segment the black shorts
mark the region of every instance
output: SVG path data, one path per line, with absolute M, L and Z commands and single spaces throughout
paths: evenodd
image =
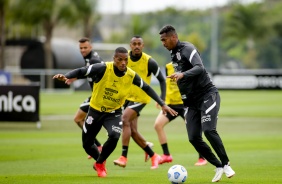
M 173 116 L 169 113 L 166 114 L 166 116 L 169 120 L 170 121 L 171 121 L 178 117 L 179 116 L 183 118 L 181 119 L 185 119 L 184 116 L 185 118 L 185 113 L 187 108 L 185 108 L 183 104 L 178 104 L 180 105 L 167 105 L 178 113 L 178 114 L 177 116 Z
M 140 113 L 142 110 L 147 104 L 136 102 L 134 102 L 126 100 L 123 106 L 123 109 L 128 108 L 133 109 L 135 112 L 136 110 L 137 116 L 140 116 Z
M 94 109 L 90 107 L 89 112 L 85 118 L 85 122 L 83 126 L 83 131 L 82 135 L 83 145 L 85 145 L 92 146 L 94 142 L 94 139 L 100 131 L 103 126 L 106 130 L 108 136 L 114 138 L 119 138 L 121 134 L 122 130 L 122 122 L 121 118 L 122 114 L 122 110 L 120 109 L 110 112 L 101 112 Z
M 80 108 L 83 112 L 88 113 L 89 107 L 91 96 L 89 97 L 83 101 L 84 102 L 80 104 Z

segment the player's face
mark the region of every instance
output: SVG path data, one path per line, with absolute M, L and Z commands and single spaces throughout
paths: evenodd
M 114 56 L 114 66 L 115 66 L 121 71 L 126 71 L 127 66 L 128 62 L 128 53 L 116 53 Z
M 135 57 L 136 54 L 137 56 L 142 54 L 142 51 L 144 47 L 143 39 L 141 38 L 137 38 L 133 37 L 130 42 L 130 46 L 132 53 Z
M 80 50 L 81 53 L 83 57 L 85 57 L 91 52 L 92 48 L 91 44 L 87 41 L 83 43 L 81 43 L 79 44 Z
M 175 47 L 174 36 L 170 34 L 164 33 L 160 35 L 160 41 L 162 42 L 163 46 L 169 50 L 171 50 Z

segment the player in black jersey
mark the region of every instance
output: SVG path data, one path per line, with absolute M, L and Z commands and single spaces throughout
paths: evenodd
M 170 25 L 167 25 L 160 29 L 160 40 L 165 48 L 170 51 L 175 73 L 174 73 L 166 77 L 176 80 L 180 91 L 183 102 L 186 107 L 189 107 L 188 112 L 185 116 L 187 122 L 186 127 L 189 139 L 191 143 L 200 154 L 204 156 L 204 158 L 216 167 L 216 173 L 211 182 L 218 182 L 221 178 L 222 174 L 225 173 L 228 178 L 231 178 L 235 173 L 230 166 L 228 157 L 221 139 L 216 129 L 217 123 L 217 118 L 220 106 L 220 97 L 217 89 L 212 82 L 203 64 L 199 53 L 193 44 L 188 42 L 183 42 L 178 39 L 177 33 L 174 27 Z M 203 131 L 207 139 L 219 158 L 219 160 L 214 154 L 211 149 L 203 140 L 201 132 Z

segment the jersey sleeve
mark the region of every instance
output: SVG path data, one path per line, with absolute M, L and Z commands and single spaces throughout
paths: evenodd
M 161 70 L 156 61 L 152 58 L 150 58 L 148 62 L 148 65 L 149 73 L 153 73 L 155 77 L 156 77 L 160 84 L 161 94 L 162 95 L 160 95 L 163 100 L 165 99 L 166 93 L 166 81 L 164 76 L 162 72 L 161 71 Z
M 203 64 L 199 53 L 195 47 L 193 46 L 187 46 L 183 48 L 182 53 L 186 60 L 186 62 L 189 62 L 192 66 L 192 68 L 184 72 L 183 73 L 185 78 L 190 77 L 192 77 L 201 74 L 204 70 Z
M 163 100 L 159 97 L 155 91 L 145 82 L 144 82 L 140 76 L 136 73 L 136 74 L 133 80 L 133 84 L 139 87 L 145 92 L 146 92 L 146 94 L 156 101 L 159 105 L 163 106 L 164 104 Z
M 101 77 L 102 77 L 106 69 L 106 65 L 103 63 L 97 63 L 99 64 L 94 64 L 87 66 L 75 69 L 65 74 L 65 77 L 70 79 L 71 78 L 76 78 L 80 79 L 83 78 L 90 77 L 94 79 Z

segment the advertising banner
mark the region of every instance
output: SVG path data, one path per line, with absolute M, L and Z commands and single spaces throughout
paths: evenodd
M 260 75 L 254 74 L 256 75 L 213 75 L 212 78 L 213 82 L 218 89 L 282 89 L 282 75 Z
M 13 121 L 36 122 L 40 121 L 39 114 L 39 94 L 40 86 L 34 85 L 3 85 L 5 86 L 0 86 L 0 121 Z

